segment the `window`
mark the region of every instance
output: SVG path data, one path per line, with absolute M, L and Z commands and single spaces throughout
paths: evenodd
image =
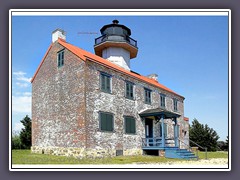
M 151 90 L 146 88 L 144 88 L 145 92 L 145 103 L 150 104 L 151 104 Z
M 125 88 L 126 96 L 125 94 L 126 98 L 134 100 L 132 99 L 134 99 L 133 90 L 134 84 L 130 82 L 126 81 L 126 87 L 125 85 L 126 90 Z
M 58 52 L 58 67 L 62 67 L 64 64 L 64 50 L 62 50 Z
M 107 93 L 111 93 L 111 75 L 101 72 L 100 77 L 101 77 L 100 79 L 101 89 L 102 91 Z
M 177 101 L 178 103 L 177 99 L 173 98 L 175 99 L 173 99 L 174 111 L 178 111 L 177 106 Z
M 166 139 L 167 135 L 167 123 L 164 123 L 164 136 Z M 162 124 L 160 124 L 160 137 L 162 137 Z
M 109 113 L 100 112 L 100 130 L 103 131 L 107 131 L 112 132 L 113 130 L 113 114 Z
M 165 108 L 165 99 L 166 95 L 162 94 L 160 94 L 160 106 L 163 108 Z
M 124 120 L 125 118 L 125 133 L 130 134 L 135 134 L 136 132 L 136 128 L 135 119 L 133 117 L 125 116 Z

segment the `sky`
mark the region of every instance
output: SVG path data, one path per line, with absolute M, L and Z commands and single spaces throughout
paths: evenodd
M 22 127 L 20 120 L 27 115 L 31 118 L 31 97 L 32 91 L 30 81 L 39 65 L 51 42 L 51 34 L 55 29 L 60 28 L 67 32 L 67 42 L 93 53 L 94 38 L 101 36 L 100 31 L 101 27 L 107 24 L 111 24 L 113 19 L 118 19 L 120 23 L 130 28 L 132 33 L 131 37 L 137 41 L 138 45 L 138 53 L 137 57 L 131 60 L 131 70 L 135 71 L 143 75 L 148 75 L 154 73 L 158 74 L 158 81 L 179 94 L 185 97 L 184 106 L 184 115 L 190 119 L 190 125 L 195 117 L 202 124 L 207 124 L 217 132 L 221 140 L 225 141 L 228 134 L 228 16 L 106 16 L 12 16 L 11 30 L 12 46 L 12 125 L 13 131 L 19 131 Z

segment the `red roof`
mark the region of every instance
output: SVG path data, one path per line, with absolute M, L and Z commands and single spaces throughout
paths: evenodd
M 57 42 L 66 48 L 74 54 L 84 61 L 85 61 L 89 60 L 107 67 L 111 69 L 113 69 L 119 72 L 130 76 L 136 79 L 144 82 L 149 84 L 167 91 L 183 98 L 185 98 L 184 97 L 176 93 L 170 89 L 163 85 L 157 82 L 156 80 L 148 78 L 148 77 L 140 75 L 137 74 L 124 69 L 105 59 L 101 57 L 86 51 L 80 48 L 66 42 L 66 41 L 59 38 Z M 50 46 L 41 63 L 31 81 L 32 83 L 34 79 L 46 56 L 51 48 L 51 46 Z
M 188 117 L 184 117 L 185 122 L 186 121 L 189 121 L 189 118 Z

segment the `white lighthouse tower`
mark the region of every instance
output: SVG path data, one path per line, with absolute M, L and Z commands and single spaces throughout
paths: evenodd
M 118 20 L 113 20 L 113 22 L 114 23 L 103 26 L 100 30 L 102 36 L 99 37 L 95 39 L 95 44 L 94 46 L 95 54 L 102 57 L 123 68 L 130 71 L 130 59 L 135 58 L 137 55 L 138 50 L 137 45 L 137 41 L 131 38 L 130 39 L 131 31 L 128 27 L 120 24 Z

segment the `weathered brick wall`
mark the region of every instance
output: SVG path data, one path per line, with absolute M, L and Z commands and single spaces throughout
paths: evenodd
M 145 138 L 145 126 L 144 122 L 138 115 L 140 112 L 150 108 L 158 108 L 160 105 L 160 98 L 159 93 L 163 93 L 166 94 L 166 109 L 172 111 L 173 111 L 173 102 L 172 98 L 176 98 L 179 100 L 178 105 L 178 113 L 182 115 L 178 120 L 178 124 L 182 127 L 183 119 L 183 99 L 172 94 L 149 85 L 132 78 L 130 78 L 115 71 L 88 61 L 87 64 L 87 78 L 89 79 L 86 83 L 86 100 L 87 104 L 86 106 L 87 114 L 86 112 L 87 126 L 87 148 L 92 149 L 103 149 L 107 148 L 114 149 L 121 149 L 125 150 L 130 149 L 141 149 L 141 138 Z M 114 114 L 114 132 L 101 132 L 99 128 L 99 111 L 110 112 Z M 101 92 L 100 85 L 100 71 L 108 73 L 112 76 L 112 94 Z M 135 117 L 136 121 L 136 134 L 134 135 L 124 134 L 124 116 L 131 116 Z M 135 100 L 130 100 L 125 98 L 125 79 L 135 83 Z M 150 105 L 144 103 L 144 86 L 152 90 L 152 104 Z M 164 120 L 169 124 L 168 131 L 170 137 L 173 137 L 174 130 L 173 129 L 172 120 Z M 154 119 L 154 130 L 155 136 L 160 136 L 160 123 L 155 123 Z
M 178 112 L 182 116 L 177 120 L 180 127 L 180 137 L 183 138 L 181 130 L 186 128 L 188 123 L 184 122 L 183 99 L 175 95 L 119 73 L 115 71 L 89 61 L 84 62 L 66 49 L 65 50 L 64 66 L 60 68 L 57 67 L 57 52 L 64 48 L 56 42 L 48 54 L 32 84 L 32 125 L 33 129 L 32 134 L 33 152 L 37 152 L 60 155 L 71 155 L 79 157 L 90 156 L 96 156 L 100 157 L 108 155 L 113 156 L 117 150 L 123 150 L 123 155 L 142 154 L 141 144 L 142 140 L 145 136 L 145 122 L 140 118 L 139 113 L 147 109 L 156 108 L 160 107 L 160 98 L 159 93 L 164 93 L 166 96 L 166 109 L 173 112 L 173 98 L 178 98 Z M 99 111 L 110 112 L 114 114 L 114 132 L 101 132 L 99 128 Z M 112 75 L 112 94 L 101 92 L 100 85 L 100 71 L 108 73 Z M 124 134 L 124 116 L 133 116 L 136 120 L 136 135 Z M 135 84 L 135 96 L 134 100 L 125 99 L 125 80 L 129 80 Z M 152 90 L 152 101 L 151 105 L 144 103 L 144 87 L 148 88 Z M 159 138 L 160 132 L 160 122 L 154 121 L 154 136 Z M 165 120 L 169 125 L 168 127 L 169 137 L 173 137 L 174 130 L 173 129 L 172 120 Z
M 34 80 L 32 84 L 32 146 L 47 147 L 85 147 L 86 138 L 85 129 L 85 104 L 84 87 L 85 89 L 84 80 L 84 62 L 70 52 L 66 48 L 65 51 L 64 66 L 58 68 L 57 63 L 57 52 L 64 48 L 57 43 L 55 43 L 52 47 Z

